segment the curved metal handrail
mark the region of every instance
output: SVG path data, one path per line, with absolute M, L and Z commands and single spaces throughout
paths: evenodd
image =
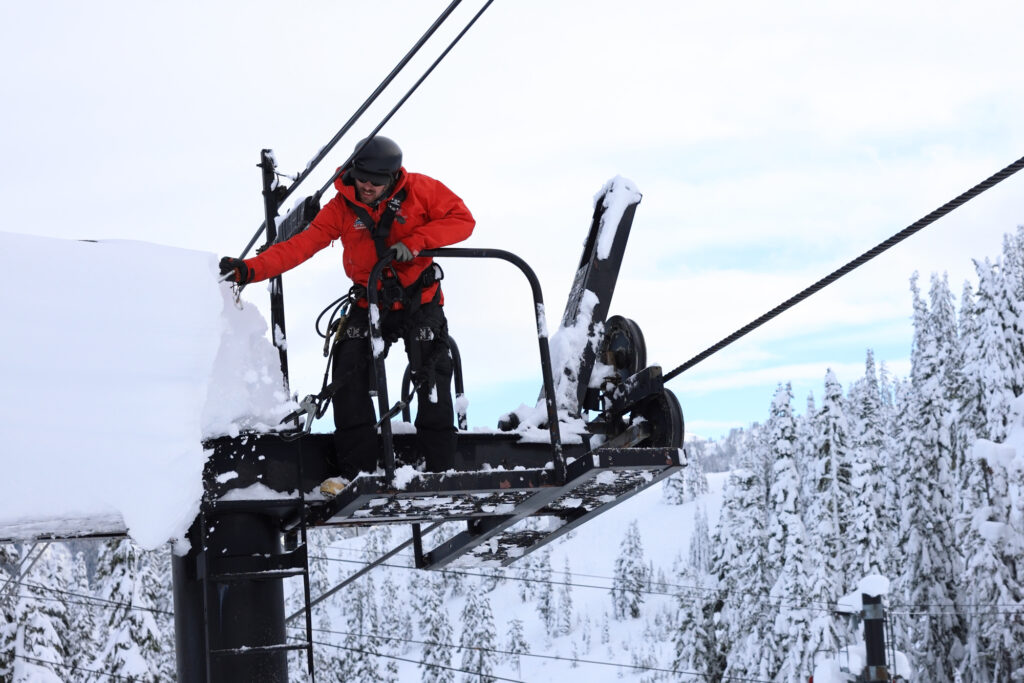
M 497 249 L 455 248 L 443 248 L 421 251 L 419 257 L 494 258 L 507 261 L 518 267 L 528 280 L 532 290 L 544 389 L 544 398 L 546 405 L 556 478 L 559 484 L 564 483 L 566 476 L 566 464 L 562 448 L 554 386 L 543 298 L 540 283 L 532 268 L 520 257 L 510 252 Z M 383 337 L 381 329 L 378 286 L 383 270 L 393 262 L 393 255 L 390 251 L 372 268 L 367 285 L 367 297 L 370 309 L 369 322 L 371 351 L 373 358 L 373 381 L 378 402 L 379 415 L 385 415 L 390 409 L 387 392 Z M 384 450 L 385 473 L 389 484 L 394 478 L 394 447 L 390 421 L 385 420 L 380 426 Z

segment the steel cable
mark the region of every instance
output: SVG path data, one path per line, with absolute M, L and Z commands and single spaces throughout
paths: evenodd
M 668 381 L 719 351 L 837 280 L 902 241 L 1024 168 L 1024 156 L 1008 166 L 889 238 L 883 242 L 831 273 L 748 324 L 664 375 L 664 382 Z

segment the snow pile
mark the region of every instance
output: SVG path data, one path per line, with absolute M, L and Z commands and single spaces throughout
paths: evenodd
M 9 283 L 0 294 L 4 321 L 0 344 L 0 374 L 3 378 L 3 410 L 0 415 L 0 536 L 8 538 L 127 531 L 146 549 L 183 536 L 198 510 L 205 457 L 201 442 L 206 437 L 273 425 L 287 409 L 275 350 L 264 337 L 266 326 L 255 308 L 237 309 L 228 286 L 218 284 L 217 261 L 212 254 L 126 241 L 87 242 L 50 239 L 0 232 L 0 269 Z

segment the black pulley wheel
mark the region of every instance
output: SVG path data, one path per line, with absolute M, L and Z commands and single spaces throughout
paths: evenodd
M 613 366 L 622 379 L 634 375 L 646 366 L 646 346 L 643 334 L 639 327 L 633 320 L 620 316 L 612 316 L 605 323 L 604 335 L 601 346 L 601 362 Z
M 684 419 L 679 401 L 672 391 L 664 388 L 661 393 L 650 397 L 641 402 L 632 413 L 633 417 L 642 417 L 648 424 L 652 435 L 639 444 L 641 446 L 682 448 L 684 436 Z

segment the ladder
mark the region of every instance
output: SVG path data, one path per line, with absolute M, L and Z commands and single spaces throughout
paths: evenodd
M 206 496 L 199 516 L 200 544 L 195 560 L 196 578 L 201 587 L 203 620 L 202 648 L 207 683 L 225 680 L 229 670 L 231 680 L 277 680 L 283 674 L 287 680 L 287 655 L 293 651 L 305 651 L 309 681 L 315 683 L 307 526 L 307 501 L 302 487 L 298 485 L 298 496 L 278 499 L 218 501 Z M 291 643 L 285 633 L 283 614 L 283 579 L 298 576 L 302 578 L 306 640 Z M 243 611 L 245 622 L 222 620 L 238 603 L 253 603 Z M 298 470 L 297 482 L 302 482 L 302 459 L 295 458 Z M 300 522 L 285 531 L 285 520 L 296 520 Z M 277 582 L 268 589 L 267 582 Z

